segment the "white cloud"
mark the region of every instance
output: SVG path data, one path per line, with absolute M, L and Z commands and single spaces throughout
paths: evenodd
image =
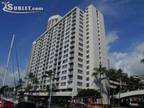
M 122 68 L 120 69 L 124 69 L 122 70 L 130 75 L 140 75 L 144 74 L 144 64 L 140 63 L 141 58 L 144 56 L 143 54 L 144 50 L 144 42 L 141 43 L 134 47 L 132 51 L 130 52 L 113 52 L 109 54 L 112 67 L 116 68 L 117 69 Z
M 136 50 L 141 53 L 144 53 L 144 42 L 136 46 Z
M 116 31 L 110 31 L 112 32 L 108 32 L 107 35 L 107 43 L 110 44 L 118 40 L 119 38 L 118 33 L 120 32 Z
M 112 44 L 118 40 L 119 38 L 118 32 L 119 33 L 118 31 L 109 31 L 107 34 L 106 38 L 107 42 L 107 50 L 109 51 L 111 44 Z

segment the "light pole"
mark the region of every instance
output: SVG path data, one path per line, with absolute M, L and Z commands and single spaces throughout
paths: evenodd
M 121 103 L 120 99 L 121 87 L 121 76 L 120 78 L 120 82 L 119 93 L 119 107 L 120 105 L 120 101 Z
M 49 103 L 48 108 L 50 108 L 51 104 L 51 100 L 52 90 L 52 84 L 53 82 L 52 81 L 53 77 L 52 79 L 53 75 L 51 75 L 50 78 L 50 88 L 49 99 Z

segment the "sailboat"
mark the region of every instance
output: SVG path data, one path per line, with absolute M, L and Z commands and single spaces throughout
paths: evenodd
M 17 68 L 19 80 L 19 85 L 16 85 L 14 69 L 13 70 L 14 84 L 15 82 L 14 86 L 15 85 L 13 92 L 14 92 L 14 96 L 10 98 L 11 97 L 8 97 L 4 96 L 4 94 L 0 96 L 0 108 L 14 108 L 14 104 L 17 104 L 18 102 L 18 100 L 16 98 L 16 87 L 21 85 L 22 81 L 20 77 L 20 71 L 19 73 L 20 69 L 19 71 L 19 65 L 17 51 L 16 53 L 16 57 L 17 61 L 16 59 L 17 63 Z M 7 86 L 5 85 L 6 81 L 6 77 L 8 73 L 9 69 L 8 71 L 9 68 L 10 60 L 12 53 L 13 48 L 14 46 L 15 40 L 15 36 L 14 33 L 11 41 L 11 44 L 9 50 L 8 57 L 7 57 L 6 72 L 5 70 L 2 83 L 2 87 L 3 87 Z M 15 47 L 16 49 L 16 44 Z

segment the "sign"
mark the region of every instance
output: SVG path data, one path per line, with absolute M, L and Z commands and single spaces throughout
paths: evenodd
M 3 10 L 4 12 L 13 13 L 21 14 L 30 13 L 38 13 L 43 11 L 43 7 L 37 7 L 26 5 L 16 5 L 12 3 L 11 4 L 8 0 L 8 2 L 2 2 L 3 6 L 4 4 Z

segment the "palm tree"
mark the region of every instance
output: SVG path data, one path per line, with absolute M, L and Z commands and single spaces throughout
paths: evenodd
M 118 79 L 117 72 L 117 70 L 112 68 L 110 69 L 109 69 L 107 73 L 106 72 L 106 76 L 111 80 L 115 80 Z
M 144 63 L 144 57 L 142 60 L 141 58 L 141 63 Z
M 7 90 L 8 86 L 9 85 L 4 85 L 6 86 L 2 86 L 0 89 L 0 95 L 4 95 L 4 92 Z
M 34 91 L 36 91 L 38 86 L 39 82 L 37 78 L 34 74 L 30 72 L 27 77 L 26 79 L 28 80 L 28 83 L 25 91 L 29 91 L 28 92 L 32 89 L 32 83 L 34 86 Z
M 53 85 L 52 83 L 54 75 L 54 72 L 51 70 L 48 71 L 46 71 L 44 76 L 43 74 L 43 77 L 49 77 L 50 81 L 50 85 L 48 87 L 47 85 L 47 89 L 49 90 L 49 103 L 48 108 L 50 108 L 51 104 L 51 98 Z
M 39 82 L 36 76 L 35 75 L 33 79 L 32 79 L 34 86 L 34 92 L 37 92 L 37 90 Z
M 106 76 L 106 73 L 109 71 L 105 68 L 107 67 L 102 67 L 100 64 L 99 68 L 94 68 L 95 72 L 91 75 L 94 76 L 95 80 L 98 79 L 99 84 L 100 88 L 100 93 L 102 96 L 102 82 L 101 81 L 103 80 L 102 76 Z M 101 104 L 102 102 L 102 97 L 101 99 Z

